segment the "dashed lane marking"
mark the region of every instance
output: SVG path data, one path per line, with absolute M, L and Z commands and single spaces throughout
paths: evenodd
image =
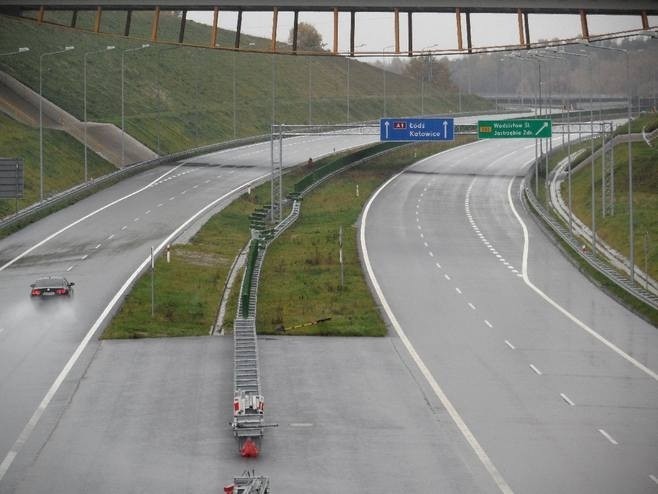
M 530 368 L 538 375 L 542 375 L 542 373 L 534 364 L 530 364 Z
M 510 349 L 515 350 L 516 348 L 509 340 L 505 340 L 505 343 Z
M 598 430 L 610 443 L 614 445 L 618 445 L 619 443 L 608 433 L 603 429 L 598 429 Z
M 527 226 L 518 213 L 514 204 L 511 190 L 515 179 L 509 181 L 508 192 L 508 200 L 513 213 L 522 227 L 524 240 L 522 260 L 522 274 L 516 275 L 523 278 L 524 282 L 543 299 L 579 327 L 618 355 L 658 382 L 658 373 L 657 373 L 626 353 L 618 347 L 595 331 L 556 302 L 530 281 L 528 274 L 529 236 Z
M 398 173 L 383 184 L 371 197 L 364 209 L 360 230 L 360 243 L 367 272 L 375 292 L 394 329 L 416 365 L 451 418 L 479 459 L 499 489 L 504 494 L 513 494 L 513 491 L 484 449 L 448 397 L 438 383 L 410 341 L 389 305 L 374 274 L 372 266 L 369 259 L 367 246 L 365 240 L 365 231 L 369 209 L 374 201 L 382 190 L 402 174 Z M 476 144 L 467 144 L 466 146 L 475 145 Z M 463 145 L 460 149 L 464 149 Z
M 563 400 L 568 404 L 571 406 L 575 406 L 575 404 L 566 394 L 562 393 L 560 395 Z

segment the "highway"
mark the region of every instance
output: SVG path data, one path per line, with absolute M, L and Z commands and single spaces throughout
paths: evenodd
M 366 492 L 436 489 L 447 492 L 520 492 L 654 492 L 658 467 L 656 379 L 645 371 L 658 368 L 656 331 L 601 294 L 576 271 L 534 225 L 517 199 L 519 180 L 535 150 L 527 141 L 489 142 L 468 145 L 418 164 L 385 187 L 369 208 L 364 229 L 365 245 L 377 283 L 416 354 L 395 331 L 383 339 L 262 338 L 259 344 L 268 421 L 280 424 L 266 433 L 263 455 L 254 462 L 239 457 L 228 425 L 232 392 L 232 342 L 223 338 L 191 338 L 162 341 L 99 342 L 95 337 L 139 266 L 147 261 L 150 246 L 159 246 L 227 204 L 237 192 L 269 172 L 269 142 L 192 159 L 184 166 L 160 167 L 125 181 L 0 241 L 0 398 L 0 457 L 8 470 L 0 472 L 0 492 L 212 492 L 247 468 L 270 476 L 276 492 L 301 492 L 300 486 L 317 485 L 317 492 L 335 492 L 347 486 Z M 27 297 L 28 284 L 37 276 L 62 272 L 76 282 L 77 294 L 69 306 L 34 308 Z M 374 140 L 377 136 L 294 137 L 286 143 L 285 166 Z M 528 231 L 529 257 L 524 270 L 524 230 L 510 205 L 509 195 Z M 578 324 L 574 318 L 615 347 L 608 346 Z M 463 437 L 466 426 L 480 448 Z M 428 373 L 446 394 L 438 396 Z
M 445 408 L 454 407 L 453 419 L 502 492 L 565 493 L 657 492 L 658 461 L 658 331 L 603 294 L 571 265 L 528 215 L 519 199 L 520 182 L 534 153 L 534 143 L 520 140 L 485 140 L 427 159 L 392 180 L 369 204 L 362 225 L 362 247 L 369 263 L 370 275 L 396 331 L 419 368 L 425 367 L 424 377 Z

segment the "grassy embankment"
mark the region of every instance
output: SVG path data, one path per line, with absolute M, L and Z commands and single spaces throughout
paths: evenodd
M 329 316 L 333 319 L 321 325 L 287 331 L 291 334 L 384 335 L 386 331 L 363 277 L 358 259 L 355 223 L 369 195 L 391 175 L 418 159 L 446 148 L 451 144 L 434 143 L 403 148 L 339 175 L 312 192 L 304 201 L 300 220 L 268 248 L 259 294 L 258 328 L 261 333 L 273 332 L 278 324 L 290 326 Z M 155 278 L 156 306 L 154 319 L 150 314 L 150 273 L 141 278 L 104 334 L 103 338 L 124 338 L 199 335 L 207 334 L 215 318 L 218 302 L 232 261 L 249 237 L 248 215 L 259 206 L 268 202 L 268 183 L 239 198 L 212 218 L 188 244 L 174 246 L 170 265 L 160 258 L 156 263 Z M 337 243 L 339 225 L 343 227 L 345 288 L 340 288 Z M 238 289 L 236 285 L 223 327 L 230 328 L 236 309 Z M 284 189 L 290 190 L 306 171 L 297 170 L 285 176 Z M 358 183 L 360 195 L 356 197 L 355 190 Z
M 125 54 L 125 130 L 161 155 L 234 138 L 268 133 L 272 122 L 308 123 L 310 113 L 311 123 L 344 123 L 347 119 L 347 63 L 349 67 L 350 122 L 381 118 L 384 106 L 384 84 L 381 70 L 363 62 L 337 57 L 272 56 L 267 55 L 153 44 L 149 48 Z M 40 54 L 75 45 L 74 51 L 43 58 L 43 95 L 78 118 L 83 119 L 83 59 L 85 53 L 102 50 L 108 45 L 116 46 L 115 50 L 89 55 L 87 65 L 87 113 L 89 121 L 108 122 L 121 127 L 121 57 L 123 49 L 139 47 L 141 42 L 109 34 L 98 35 L 0 15 L 1 45 L 9 52 L 20 46 L 29 46 L 30 52 L 0 58 L 0 68 L 38 92 Z M 386 89 L 386 105 L 390 115 L 414 115 L 420 112 L 420 86 L 416 80 L 388 73 Z M 13 138 L 14 147 L 6 146 L 6 139 L 0 140 L 0 156 L 24 157 L 27 169 L 38 167 L 38 141 L 25 132 L 25 136 Z M 458 95 L 446 93 L 441 87 L 425 87 L 424 107 L 428 113 L 449 113 L 458 110 Z M 159 41 L 177 42 L 180 19 L 169 12 L 161 12 Z M 133 11 L 130 33 L 147 41 L 150 37 L 152 13 Z M 188 20 L 185 35 L 186 42 L 207 45 L 211 27 Z M 101 30 L 105 33 L 123 33 L 125 13 L 103 12 Z M 47 181 L 49 194 L 80 183 L 82 175 L 73 170 L 62 174 L 80 178 L 61 182 Z M 463 96 L 464 111 L 489 108 L 489 103 L 475 96 Z M 45 20 L 70 24 L 71 12 L 47 11 Z M 79 11 L 77 22 L 78 27 L 89 29 L 93 27 L 95 13 Z M 242 35 L 242 46 L 269 47 L 269 40 Z M 233 46 L 234 32 L 219 30 L 219 46 Z M 70 161 L 48 156 L 52 169 L 63 170 Z M 0 201 L 0 214 L 15 209 L 14 201 Z M 83 161 L 82 145 L 72 155 L 76 167 Z M 276 77 L 276 95 L 273 116 L 272 93 L 273 66 Z M 26 175 L 28 190 L 35 190 L 34 175 Z M 45 147 L 49 156 L 53 149 L 47 140 Z M 309 89 L 309 63 L 312 77 Z M 290 50 L 281 43 L 280 50 Z M 236 90 L 234 111 L 234 80 Z
M 38 201 L 40 194 L 39 147 L 39 130 L 19 123 L 0 112 L 0 156 L 13 158 L 20 157 L 24 163 L 24 196 L 17 201 L 13 199 L 0 200 L 0 218 L 1 218 Z M 45 129 L 43 135 L 44 157 L 44 198 L 55 192 L 65 190 L 84 180 L 84 169 L 83 146 L 65 132 Z M 88 155 L 88 172 L 90 177 L 97 177 L 115 170 L 114 166 L 90 151 Z
M 656 167 L 658 163 L 658 151 L 656 147 L 650 147 L 644 142 L 632 143 L 633 175 L 633 199 L 635 234 L 635 264 L 644 270 L 646 265 L 649 275 L 655 279 L 658 275 L 658 174 Z M 600 158 L 595 161 L 595 207 L 597 236 L 627 257 L 629 256 L 628 174 L 627 144 L 623 143 L 615 148 L 614 155 L 615 171 L 615 214 L 603 216 L 601 208 L 601 181 L 602 167 Z M 572 201 L 574 213 L 585 225 L 591 225 L 592 166 L 585 166 L 572 175 Z M 575 258 L 583 270 L 599 284 L 653 323 L 658 325 L 658 314 L 651 308 L 629 296 L 578 258 Z M 631 132 L 640 132 L 644 127 L 648 132 L 658 127 L 658 115 L 649 114 L 632 121 Z M 572 147 L 572 153 L 581 148 L 585 150 L 575 161 L 580 162 L 590 154 L 591 142 L 585 142 Z M 544 175 L 544 167 L 543 162 L 540 169 L 539 198 L 542 203 L 546 202 Z M 567 154 L 565 149 L 555 153 L 549 161 L 549 170 L 553 169 Z M 616 130 L 615 135 L 626 135 L 628 127 L 624 125 Z M 561 193 L 564 198 L 568 196 L 567 182 L 562 183 Z M 598 139 L 595 145 L 595 151 L 600 147 L 601 143 Z

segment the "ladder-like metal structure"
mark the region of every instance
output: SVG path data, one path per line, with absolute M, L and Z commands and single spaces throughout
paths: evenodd
M 614 183 L 614 142 L 612 137 L 613 133 L 613 124 L 610 123 L 610 138 L 603 147 L 602 154 L 603 158 L 602 183 L 602 214 L 604 217 L 614 215 L 615 204 Z

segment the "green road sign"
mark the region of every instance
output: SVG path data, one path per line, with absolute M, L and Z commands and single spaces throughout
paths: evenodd
M 552 124 L 551 120 L 526 119 L 528 120 L 482 120 L 478 121 L 478 138 L 548 138 L 552 136 Z

